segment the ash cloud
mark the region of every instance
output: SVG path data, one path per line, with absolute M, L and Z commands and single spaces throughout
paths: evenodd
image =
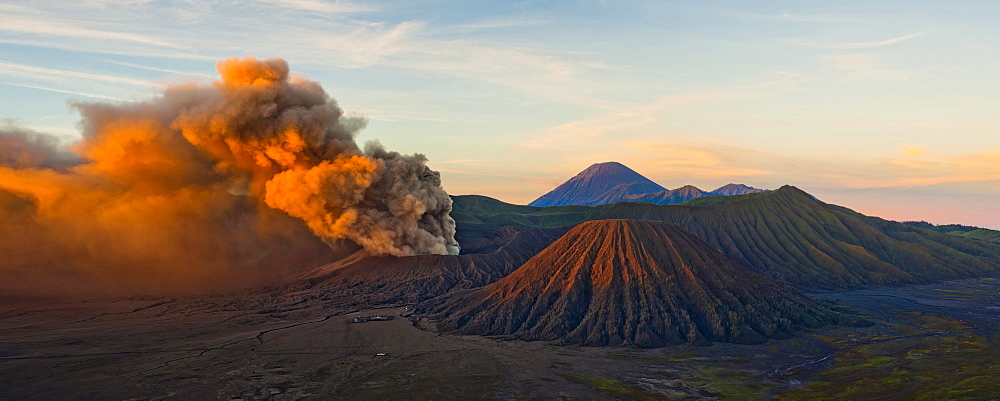
M 5 167 L 18 169 L 35 168 L 63 169 L 80 163 L 79 157 L 63 147 L 61 141 L 58 137 L 21 128 L 8 123 L 0 126 L 0 167 Z
M 83 139 L 66 150 L 52 137 L 10 127 L 0 129 L 0 218 L 5 222 L 0 229 L 0 270 L 23 283 L 52 283 L 51 277 L 62 277 L 119 292 L 141 292 L 145 289 L 210 287 L 221 280 L 234 284 L 271 278 L 297 264 L 317 263 L 355 242 L 373 254 L 402 256 L 422 254 L 458 254 L 454 221 L 449 216 L 452 201 L 441 187 L 440 175 L 427 167 L 424 155 L 403 155 L 373 143 L 361 150 L 353 136 L 365 124 L 348 118 L 317 82 L 290 76 L 287 63 L 280 59 L 233 58 L 218 63 L 221 78 L 210 85 L 185 84 L 168 87 L 161 96 L 145 102 L 125 104 L 75 103 L 82 116 Z

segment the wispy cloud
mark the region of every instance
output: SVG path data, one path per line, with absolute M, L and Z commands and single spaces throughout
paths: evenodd
M 420 114 L 403 110 L 397 110 L 393 111 L 381 109 L 348 109 L 346 114 L 356 116 L 371 120 L 382 121 L 388 121 L 393 122 L 402 120 L 440 122 L 444 122 L 449 120 Z
M 571 154 L 573 150 L 592 149 L 595 143 L 605 143 L 610 135 L 633 135 L 655 129 L 667 114 L 686 105 L 716 100 L 728 97 L 733 94 L 717 92 L 704 92 L 660 97 L 655 101 L 644 104 L 623 104 L 591 117 L 521 134 L 522 140 L 517 143 L 517 148 L 535 150 L 558 150 Z
M 433 162 L 435 164 L 465 165 L 482 165 L 488 162 L 487 160 L 483 159 L 452 159 L 450 160 L 438 160 Z
M 300 67 L 344 68 L 362 70 L 377 66 L 391 68 L 403 75 L 419 74 L 424 77 L 466 80 L 514 90 L 533 98 L 570 102 L 574 104 L 592 106 L 598 101 L 588 95 L 594 86 L 586 84 L 581 74 L 608 66 L 592 54 L 574 53 L 501 41 L 481 39 L 462 34 L 462 30 L 486 30 L 544 24 L 545 20 L 523 15 L 489 17 L 470 21 L 457 28 L 453 25 L 428 25 L 436 21 L 415 19 L 391 22 L 384 19 L 367 19 L 365 12 L 384 11 L 363 2 L 331 2 L 315 0 L 258 0 L 237 11 L 225 5 L 209 2 L 177 7 L 158 2 L 129 2 L 112 5 L 98 1 L 68 5 L 63 2 L 39 0 L 30 7 L 0 8 L 0 16 L 26 22 L 8 28 L 0 21 L 0 27 L 24 31 L 17 35 L 0 35 L 0 43 L 120 56 L 198 59 L 217 59 L 237 55 L 282 56 Z M 180 72 L 166 64 L 145 69 L 169 73 Z M 143 62 L 124 66 L 140 69 L 154 64 Z M 177 43 L 198 43 L 196 48 L 181 48 Z M 372 115 L 372 118 L 399 118 Z
M 505 17 L 500 17 L 485 19 L 457 25 L 456 28 L 460 30 L 464 30 L 468 31 L 477 30 L 507 28 L 544 25 L 550 22 L 548 20 L 519 16 L 507 16 Z
M 386 28 L 382 26 L 344 27 L 337 32 L 317 31 L 310 27 L 299 28 L 303 33 L 302 37 L 309 38 L 313 51 L 320 50 L 341 55 L 340 65 L 347 68 L 366 68 L 385 61 L 388 57 L 415 51 L 413 36 L 423 29 L 424 23 L 417 21 L 408 21 Z
M 163 84 L 137 79 L 107 74 L 100 74 L 61 69 L 57 69 L 12 63 L 0 62 L 0 75 L 5 75 L 23 78 L 40 80 L 50 82 L 71 83 L 77 80 L 97 81 L 111 84 L 159 88 L 164 87 Z
M 731 18 L 745 20 L 761 20 L 791 22 L 816 23 L 833 23 L 851 21 L 852 19 L 840 15 L 830 14 L 799 14 L 783 10 L 779 13 L 754 13 L 725 8 L 707 6 L 705 7 L 718 15 Z
M 17 87 L 33 89 L 66 94 L 75 95 L 106 100 L 123 101 L 128 101 L 125 99 L 98 94 L 75 91 L 52 88 L 42 86 L 25 84 L 21 84 L 6 82 L 0 82 L 0 84 Z
M 848 21 L 849 19 L 841 16 L 830 14 L 798 14 L 792 13 L 786 10 L 782 10 L 780 14 L 776 15 L 761 15 L 762 18 L 774 20 L 798 22 L 818 22 L 827 23 Z
M 80 38 L 139 43 L 149 45 L 179 49 L 183 47 L 173 43 L 138 34 L 94 29 L 70 24 L 55 19 L 39 19 L 5 15 L 0 15 L 0 31 L 12 32 L 80 39 Z
M 502 172 L 480 171 L 458 170 L 443 168 L 434 168 L 439 172 L 452 174 L 465 175 L 481 176 L 496 177 L 515 178 L 535 180 L 552 180 L 555 178 L 549 177 L 542 177 L 534 175 L 525 175 L 513 174 Z
M 954 155 L 949 155 L 931 151 L 921 145 L 910 145 L 899 148 L 905 157 L 890 157 L 885 162 L 892 167 L 897 177 L 892 180 L 889 186 L 927 186 L 948 183 L 991 181 L 1000 180 L 1000 150 L 983 151 Z
M 56 38 L 32 39 L 17 39 L 0 37 L 0 44 L 7 44 L 31 47 L 97 54 L 136 57 L 150 57 L 166 59 L 213 60 L 218 60 L 220 56 L 211 56 L 178 50 L 162 49 L 153 49 L 146 47 L 126 47 L 110 46 L 84 41 L 70 39 Z
M 113 60 L 106 60 L 107 63 L 138 69 L 177 75 L 186 76 L 208 78 L 212 78 L 212 75 L 198 72 L 181 71 L 177 70 L 150 66 L 124 62 Z
M 930 33 L 930 31 L 901 36 L 885 40 L 877 41 L 856 42 L 836 43 L 810 42 L 811 41 L 788 40 L 784 41 L 786 44 L 812 48 L 841 50 L 858 49 L 874 48 L 887 46 L 917 38 Z
M 806 78 L 797 73 L 785 71 L 778 71 L 774 73 L 778 76 L 776 79 L 766 81 L 754 84 L 739 86 L 738 89 L 758 89 L 772 87 L 788 86 L 793 84 L 810 82 L 816 80 L 816 78 Z
M 887 67 L 880 55 L 872 53 L 832 53 L 824 56 L 824 60 L 831 66 L 836 69 L 849 72 L 855 77 L 871 77 L 893 79 L 909 79 L 913 74 L 909 71 L 891 68 Z
M 330 2 L 315 0 L 256 0 L 259 2 L 298 10 L 338 14 L 339 13 L 356 13 L 378 11 L 377 7 L 367 4 L 361 4 L 349 2 Z
M 628 142 L 623 146 L 639 151 L 634 156 L 637 162 L 635 165 L 652 175 L 665 178 L 672 181 L 685 177 L 692 179 L 727 179 L 737 177 L 757 176 L 774 174 L 775 172 L 752 166 L 760 162 L 753 163 L 744 156 L 750 151 L 726 146 L 711 145 L 707 143 L 697 144 L 678 144 L 678 141 L 640 139 Z

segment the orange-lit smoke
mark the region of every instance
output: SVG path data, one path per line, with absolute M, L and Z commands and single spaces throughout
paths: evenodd
M 281 59 L 234 58 L 218 63 L 221 79 L 210 85 L 178 85 L 167 88 L 161 96 L 146 102 L 125 104 L 83 103 L 75 105 L 82 115 L 83 139 L 65 152 L 52 137 L 8 127 L 0 129 L 0 269 L 7 284 L 49 285 L 60 280 L 86 283 L 120 292 L 215 286 L 220 280 L 235 285 L 276 276 L 287 268 L 332 257 L 333 249 L 349 240 L 378 255 L 457 254 L 450 199 L 441 187 L 439 174 L 429 169 L 423 155 L 402 155 L 373 144 L 362 152 L 353 139 L 362 122 L 343 117 L 343 112 L 316 82 L 289 77 L 287 64 Z

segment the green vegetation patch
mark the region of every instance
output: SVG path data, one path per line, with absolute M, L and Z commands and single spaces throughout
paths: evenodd
M 946 225 L 935 225 L 922 221 L 917 222 L 904 222 L 904 224 L 939 232 L 958 237 L 973 239 L 998 244 L 1000 244 L 1000 231 L 977 227 L 954 224 Z
M 679 205 L 692 206 L 706 206 L 733 203 L 756 198 L 767 196 L 773 191 L 765 191 L 763 192 L 753 193 L 741 195 L 725 196 L 706 196 L 679 203 Z
M 586 385 L 592 389 L 600 391 L 608 397 L 638 400 L 660 400 L 667 398 L 660 394 L 646 391 L 633 384 L 621 381 L 596 376 L 580 375 L 558 372 L 557 374 L 570 381 Z
M 613 205 L 589 206 L 574 206 L 534 207 L 509 204 L 489 197 L 474 195 L 453 196 L 453 209 L 451 216 L 455 219 L 458 226 L 458 237 L 478 237 L 494 231 L 503 226 L 511 226 L 541 228 L 551 228 L 571 226 L 587 221 L 598 219 Z
M 990 399 L 1000 397 L 1000 387 L 996 386 L 996 377 L 1000 377 L 1000 348 L 966 324 L 950 317 L 922 312 L 908 312 L 900 315 L 901 321 L 892 325 L 892 334 L 873 334 L 842 341 L 829 342 L 837 348 L 836 363 L 817 375 L 817 380 L 791 392 L 779 395 L 780 400 L 829 400 L 896 399 L 933 400 L 941 399 L 970 400 Z
M 711 392 L 719 395 L 723 400 L 752 400 L 763 399 L 768 390 L 769 384 L 757 380 L 753 380 L 754 372 L 749 372 L 729 369 L 713 366 L 702 366 L 697 368 L 698 372 L 698 379 L 701 383 L 702 387 Z

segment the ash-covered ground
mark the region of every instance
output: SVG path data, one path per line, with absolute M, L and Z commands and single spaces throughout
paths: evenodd
M 790 340 L 773 340 L 761 345 L 674 346 L 654 349 L 584 347 L 440 334 L 427 319 L 412 315 L 407 305 L 376 305 L 358 310 L 338 306 L 338 301 L 319 289 L 292 293 L 250 292 L 209 296 L 143 297 L 73 301 L 2 301 L 0 317 L 0 400 L 241 399 L 245 400 L 354 399 L 850 399 L 873 397 L 884 399 L 986 399 L 1000 397 L 994 378 L 999 376 L 1000 280 L 988 278 L 906 287 L 812 294 L 873 322 L 866 328 L 834 328 L 804 332 Z M 393 320 L 351 323 L 356 316 L 391 315 Z

